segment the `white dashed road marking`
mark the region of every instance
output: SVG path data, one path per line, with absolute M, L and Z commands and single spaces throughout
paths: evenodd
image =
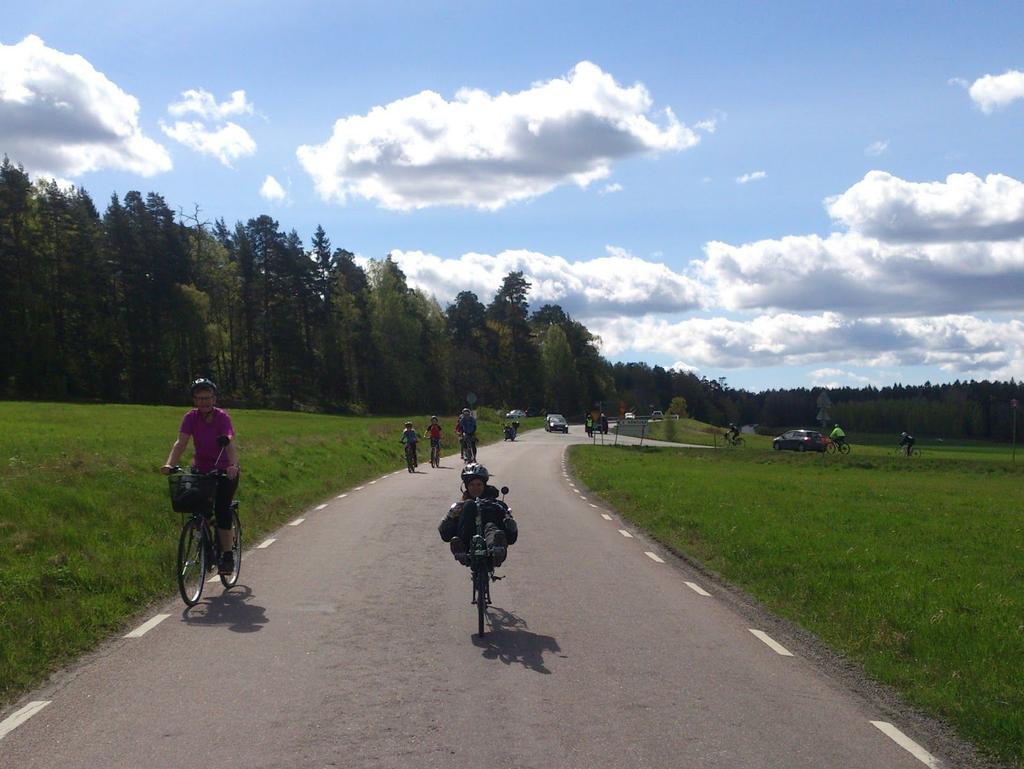
M 612 516 L 602 513 L 602 518 L 603 518 L 608 521 L 610 521 L 612 520 Z
M 645 554 L 654 561 L 658 563 L 664 563 L 664 560 L 654 553 L 649 551 L 645 552 Z
M 347 497 L 348 494 L 346 493 L 342 493 L 337 496 L 336 499 L 341 499 Z
M 275 538 L 269 538 L 256 547 L 259 549 L 264 549 L 268 547 L 273 543 L 278 540 Z
M 794 656 L 788 650 L 762 631 L 754 629 L 749 629 L 752 634 L 754 635 L 780 655 L 785 656 Z
M 41 710 L 51 702 L 49 701 L 32 701 L 22 708 L 12 714 L 7 718 L 0 722 L 0 740 L 18 726 L 26 721 Z
M 581 495 L 581 500 L 586 501 L 587 499 L 586 497 L 582 496 Z
M 691 589 L 698 594 L 706 597 L 710 597 L 710 594 L 698 585 L 693 582 L 686 581 L 685 584 Z
M 598 506 L 593 504 L 594 503 L 589 503 L 589 505 L 593 508 L 597 509 Z
M 633 538 L 633 535 L 626 530 L 620 529 L 619 531 L 621 535 L 627 538 Z
M 170 616 L 169 614 L 158 614 L 152 618 L 124 636 L 124 638 L 137 638 L 142 636 Z
M 887 722 L 877 721 L 871 721 L 872 724 L 881 731 L 923 763 L 932 769 L 938 769 L 940 765 L 937 759 L 893 725 Z
M 354 488 L 354 491 L 359 491 L 364 489 L 366 487 L 362 486 L 361 486 Z
M 319 505 L 314 509 L 317 511 L 323 510 L 327 507 L 327 503 L 324 503 Z
M 305 518 L 299 518 L 294 521 L 288 524 L 290 526 L 297 526 L 304 522 Z M 322 508 L 317 508 L 320 509 Z
M 373 485 L 377 483 L 377 480 L 374 480 L 369 482 L 369 485 Z

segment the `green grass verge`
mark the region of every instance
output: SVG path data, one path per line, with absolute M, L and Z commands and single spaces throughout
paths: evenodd
M 576 446 L 569 456 L 575 474 L 594 492 L 665 544 L 693 557 L 757 597 L 772 610 L 810 630 L 836 650 L 861 663 L 869 674 L 896 687 L 910 702 L 953 723 L 963 736 L 1015 766 L 1024 767 L 1024 512 L 1024 466 L 992 461 L 992 455 L 1009 460 L 1009 449 L 949 446 L 911 461 L 887 455 L 885 448 L 856 447 L 850 456 L 807 455 L 767 450 L 642 449 Z
M 166 459 L 185 408 L 0 402 L 0 421 L 5 427 L 4 453 L 0 458 L 0 706 L 41 681 L 49 672 L 122 627 L 127 618 L 154 599 L 175 592 L 174 562 L 181 517 L 170 510 L 166 479 L 156 472 Z M 232 410 L 243 472 L 238 494 L 246 541 L 251 545 L 260 536 L 332 493 L 404 465 L 404 453 L 398 442 L 404 420 L 411 418 L 420 433 L 430 417 L 348 418 L 283 412 Z M 480 410 L 479 430 L 483 443 L 501 439 L 501 425 L 492 411 Z M 444 417 L 445 453 L 455 452 L 454 417 Z M 420 447 L 420 464 L 429 466 L 429 444 Z M 523 420 L 523 430 L 542 426 L 541 418 Z

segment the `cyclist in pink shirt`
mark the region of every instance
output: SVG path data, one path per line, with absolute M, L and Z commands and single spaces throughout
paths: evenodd
M 179 430 L 179 434 L 161 471 L 168 475 L 178 463 L 191 438 L 194 444 L 193 472 L 208 473 L 217 470 L 225 474 L 218 479 L 214 508 L 222 553 L 220 572 L 229 573 L 234 572 L 232 521 L 230 505 L 238 485 L 240 469 L 234 431 L 229 414 L 215 405 L 217 388 L 210 379 L 201 378 L 194 381 L 190 388 L 195 407 L 183 417 Z M 228 437 L 230 443 L 222 450 L 218 443 L 218 437 L 223 435 Z

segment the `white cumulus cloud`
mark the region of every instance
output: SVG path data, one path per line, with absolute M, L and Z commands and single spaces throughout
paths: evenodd
M 600 192 L 601 195 L 611 194 L 622 191 L 625 188 L 619 183 L 611 183 L 605 185 Z
M 545 304 L 558 304 L 574 317 L 591 317 L 642 314 L 646 312 L 684 312 L 704 306 L 703 289 L 697 282 L 659 263 L 646 261 L 615 247 L 608 247 L 606 255 L 585 261 L 570 262 L 562 257 L 523 250 L 508 250 L 495 255 L 468 253 L 456 259 L 447 259 L 417 251 L 392 250 L 391 255 L 406 275 L 410 285 L 433 295 L 443 303 L 452 301 L 459 291 L 472 290 L 485 303 L 489 303 L 503 278 L 511 271 L 521 271 L 532 285 L 528 295 L 531 308 L 536 309 Z
M 564 184 L 588 185 L 609 175 L 613 161 L 633 155 L 690 148 L 700 142 L 697 134 L 677 119 L 670 109 L 652 114 L 653 100 L 642 83 L 624 88 L 592 62 L 579 62 L 568 75 L 537 84 L 522 92 L 493 94 L 465 87 L 450 101 L 428 90 L 335 122 L 332 134 L 323 144 L 299 146 L 297 156 L 323 199 L 343 203 L 351 196 L 359 196 L 391 209 L 413 209 L 439 205 L 465 206 L 494 210 L 514 201 L 536 197 Z
M 145 135 L 139 126 L 139 101 L 125 92 L 81 56 L 68 54 L 49 47 L 37 36 L 30 35 L 15 45 L 0 45 L 0 124 L 3 128 L 3 151 L 14 161 L 33 171 L 53 176 L 77 176 L 92 171 L 109 168 L 129 171 L 147 176 L 170 170 L 173 164 L 165 148 Z
M 284 200 L 286 196 L 286 191 L 278 181 L 271 175 L 267 175 L 259 191 L 261 196 L 266 200 L 273 202 L 278 202 Z
M 744 174 L 736 178 L 736 183 L 741 185 L 746 184 L 752 181 L 756 181 L 764 179 L 767 175 L 765 171 L 760 170 L 745 174 Z
M 213 94 L 202 89 L 190 89 L 183 92 L 181 101 L 173 103 L 168 106 L 168 113 L 174 117 L 183 117 L 189 114 L 195 114 L 206 120 L 215 121 L 220 121 L 232 115 L 252 114 L 254 110 L 253 105 L 248 101 L 244 90 L 233 91 L 228 101 L 217 103 Z
M 161 125 L 161 129 L 169 137 L 197 152 L 215 157 L 224 165 L 230 167 L 235 160 L 255 154 L 257 148 L 256 143 L 245 129 L 233 122 L 228 122 L 219 128 L 211 129 L 199 121 L 176 121 L 173 126 Z
M 904 180 L 885 172 L 876 170 L 869 173 L 845 192 L 826 201 L 828 212 L 835 220 L 864 235 L 895 242 L 969 241 L 1014 239 L 1024 236 L 1024 183 L 1002 174 L 991 174 L 982 179 L 972 173 L 950 174 L 945 181 L 917 183 Z
M 1005 106 L 1015 100 L 1024 98 L 1024 72 L 1015 70 L 1010 70 L 1000 75 L 986 75 L 974 81 L 967 90 L 971 99 L 986 113 L 990 113 L 996 108 Z
M 840 359 L 848 366 L 937 366 L 954 376 L 985 376 L 1006 379 L 1024 374 L 1024 323 L 1017 320 L 999 322 L 958 315 L 916 319 L 846 318 L 834 313 L 807 316 L 785 313 L 738 320 L 723 318 L 697 318 L 674 322 L 656 317 L 596 319 L 587 323 L 589 328 L 601 336 L 604 354 L 617 355 L 626 352 L 654 353 L 685 361 L 701 368 L 731 368 L 773 366 L 829 365 Z

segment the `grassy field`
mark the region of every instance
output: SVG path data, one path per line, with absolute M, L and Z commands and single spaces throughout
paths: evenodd
M 570 457 L 574 471 L 584 483 L 660 541 L 695 558 L 760 599 L 766 606 L 815 633 L 833 648 L 859 662 L 871 675 L 896 687 L 912 703 L 953 723 L 963 736 L 1015 766 L 1024 767 L 1024 507 L 1024 462 L 1012 466 L 1008 447 L 946 445 L 926 448 L 921 459 L 890 457 L 887 445 L 855 446 L 851 456 L 798 454 L 761 448 L 718 450 L 635 449 L 592 446 L 574 447 Z
M 170 510 L 166 479 L 156 471 L 165 461 L 185 408 L 0 402 L 0 421 L 5 427 L 4 453 L 0 458 L 0 706 L 38 682 L 50 671 L 122 627 L 128 617 L 154 599 L 175 592 L 174 561 L 181 518 Z M 243 472 L 238 494 L 246 539 L 249 544 L 311 504 L 339 490 L 405 465 L 399 441 L 404 418 L 348 418 L 281 412 L 232 410 Z M 500 440 L 501 426 L 492 413 L 479 413 L 481 441 Z M 455 451 L 454 417 L 445 417 L 446 453 Z M 429 418 L 410 416 L 420 433 Z M 523 420 L 523 429 L 541 426 L 542 419 Z M 420 463 L 429 466 L 428 455 L 420 447 Z

